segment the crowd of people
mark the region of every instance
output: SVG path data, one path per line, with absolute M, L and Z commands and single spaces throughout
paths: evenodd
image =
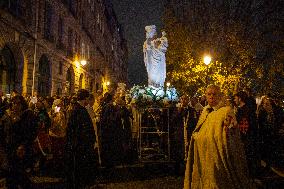
M 96 171 L 99 166 L 110 168 L 127 162 L 132 141 L 130 123 L 131 115 L 120 92 L 113 94 L 107 93 L 103 95 L 101 94 L 95 97 L 86 90 L 80 89 L 77 93 L 69 97 L 41 97 L 35 94 L 33 97 L 23 97 L 14 90 L 9 98 L 1 96 L 0 107 L 0 150 L 1 176 L 6 177 L 8 188 L 31 188 L 30 175 L 44 174 L 49 171 L 65 176 L 66 180 L 67 188 L 80 188 L 92 183 L 97 175 Z
M 6 177 L 8 188 L 30 188 L 31 183 L 28 176 L 50 170 L 55 173 L 64 170 L 63 174 L 66 179 L 67 188 L 82 188 L 92 184 L 96 178 L 99 167 L 111 168 L 117 165 L 133 163 L 137 157 L 137 136 L 138 129 L 134 127 L 135 117 L 132 113 L 136 106 L 126 99 L 125 90 L 119 87 L 112 93 L 98 94 L 94 96 L 84 89 L 80 89 L 76 94 L 66 97 L 41 97 L 36 94 L 32 97 L 24 97 L 14 91 L 9 99 L 0 94 L 0 168 L 2 176 Z M 185 174 L 185 188 L 205 188 L 209 186 L 231 186 L 241 179 L 244 185 L 249 186 L 248 182 L 241 173 L 247 170 L 250 178 L 258 177 L 261 160 L 272 166 L 283 163 L 278 161 L 277 147 L 283 133 L 283 109 L 278 105 L 276 99 L 264 95 L 258 105 L 252 96 L 243 91 L 236 93 L 231 100 L 223 95 L 218 86 L 209 86 L 206 93 L 207 99 L 182 95 L 175 106 L 170 107 L 170 135 L 171 157 L 175 162 L 176 174 Z M 186 161 L 186 171 L 183 169 Z M 226 178 L 226 183 L 220 183 Z

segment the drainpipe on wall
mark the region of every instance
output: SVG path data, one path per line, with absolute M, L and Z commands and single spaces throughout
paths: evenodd
M 39 5 L 37 0 L 35 6 L 36 7 L 35 12 L 35 23 L 34 38 L 34 49 L 33 64 L 33 68 L 32 83 L 32 96 L 34 96 L 35 88 L 34 90 L 35 86 L 35 73 L 36 65 L 37 49 L 37 39 L 38 35 L 37 37 L 38 20 L 38 7 Z

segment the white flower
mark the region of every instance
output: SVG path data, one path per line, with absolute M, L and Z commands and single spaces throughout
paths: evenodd
M 149 102 L 153 100 L 152 97 L 153 96 L 147 95 L 146 96 L 147 101 L 149 101 Z
M 170 100 L 166 97 L 164 98 L 162 99 L 164 100 L 162 100 L 164 104 L 168 104 Z
M 175 88 L 168 88 L 166 92 L 167 97 L 172 101 L 178 101 L 178 96 L 177 92 Z
M 147 95 L 146 94 L 142 94 L 142 98 L 145 99 L 147 99 Z
M 161 100 L 161 98 L 162 97 L 158 96 L 156 98 L 157 101 Z
M 146 91 L 143 89 L 139 89 L 139 94 L 144 94 Z

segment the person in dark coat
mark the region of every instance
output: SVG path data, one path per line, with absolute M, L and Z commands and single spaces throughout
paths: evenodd
M 281 156 L 281 151 L 283 151 L 283 138 L 279 135 L 279 131 L 282 125 L 283 125 L 284 117 L 283 110 L 282 112 L 281 108 L 276 105 L 271 97 L 267 96 L 263 96 L 262 99 L 261 103 L 259 107 L 258 115 L 258 119 L 260 134 L 261 142 L 260 146 L 261 158 L 263 160 L 267 163 L 268 166 L 277 167 L 282 163 L 283 165 L 283 159 Z
M 122 163 L 123 159 L 124 150 L 123 147 L 124 137 L 123 139 L 124 133 L 122 122 L 120 102 L 117 95 L 116 95 L 113 100 L 106 104 L 102 111 L 101 123 L 102 145 L 102 164 L 108 168 L 110 168 L 116 165 L 120 165 Z
M 9 105 L 7 101 L 6 100 L 6 104 L 4 100 L 2 100 L 1 92 L 2 93 L 0 89 L 0 176 L 6 176 L 8 172 L 8 161 L 7 142 L 7 136 L 8 138 L 7 131 L 10 127 L 11 129 L 11 119 L 6 110 L 9 108 Z
M 18 188 L 19 185 L 22 189 L 27 189 L 31 188 L 31 184 L 28 178 L 28 174 L 31 172 L 33 165 L 32 145 L 36 137 L 38 127 L 37 126 L 37 119 L 32 110 L 28 109 L 28 105 L 23 96 L 17 95 L 11 99 L 11 111 L 10 117 L 12 118 L 12 122 L 11 126 L 7 132 L 7 148 L 9 160 L 9 166 L 10 170 L 8 180 L 8 188 Z
M 120 138 L 121 138 L 123 152 L 122 157 L 122 163 L 130 163 L 131 160 L 132 162 L 131 151 L 132 145 L 132 140 L 131 125 L 130 120 L 132 117 L 132 116 L 131 112 L 127 109 L 126 104 L 125 97 L 123 96 L 116 100 L 116 102 L 118 106 L 118 113 L 120 118 L 119 127 L 120 125 L 121 134 Z
M 175 171 L 176 175 L 180 175 L 184 173 L 186 154 L 187 156 L 188 148 L 189 144 L 191 135 L 197 123 L 197 113 L 194 108 L 190 107 L 189 102 L 189 98 L 187 95 L 183 95 L 180 99 L 180 103 L 178 107 L 173 111 L 173 116 L 171 132 L 171 150 L 172 158 L 175 162 Z
M 260 165 L 260 161 L 257 148 L 258 138 L 258 133 L 255 107 L 256 103 L 252 101 L 244 91 L 240 91 L 234 95 L 234 102 L 237 109 L 236 113 L 236 117 L 238 124 L 241 136 L 241 139 L 244 145 L 247 161 L 248 163 L 249 173 L 251 177 L 256 177 L 257 175 L 257 171 Z
M 96 140 L 95 132 L 93 128 L 92 121 L 86 108 L 85 107 L 88 103 L 87 99 L 89 96 L 89 91 L 82 89 L 80 89 L 77 94 L 77 101 L 73 101 L 67 114 L 67 128 L 66 159 L 67 170 L 66 178 L 67 189 L 77 189 L 84 188 L 89 185 L 93 184 L 96 177 L 97 169 L 95 158 L 95 152 L 94 147 Z

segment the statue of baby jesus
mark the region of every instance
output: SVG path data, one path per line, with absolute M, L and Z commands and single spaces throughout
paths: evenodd
M 165 54 L 168 46 L 168 42 L 165 31 L 162 32 L 162 37 L 160 38 L 156 38 L 157 35 L 156 28 L 153 24 L 153 26 L 147 26 L 145 27 L 146 33 L 146 40 L 143 47 L 144 55 L 144 60 L 146 68 L 148 75 L 148 84 L 149 86 L 158 87 L 164 87 L 164 84 L 166 76 L 166 69 Z
M 161 48 L 162 52 L 163 50 L 165 54 L 166 51 L 168 46 L 168 40 L 166 36 L 166 32 L 164 31 L 162 31 L 162 36 L 161 38 L 157 38 L 153 40 L 153 41 L 155 48 Z

